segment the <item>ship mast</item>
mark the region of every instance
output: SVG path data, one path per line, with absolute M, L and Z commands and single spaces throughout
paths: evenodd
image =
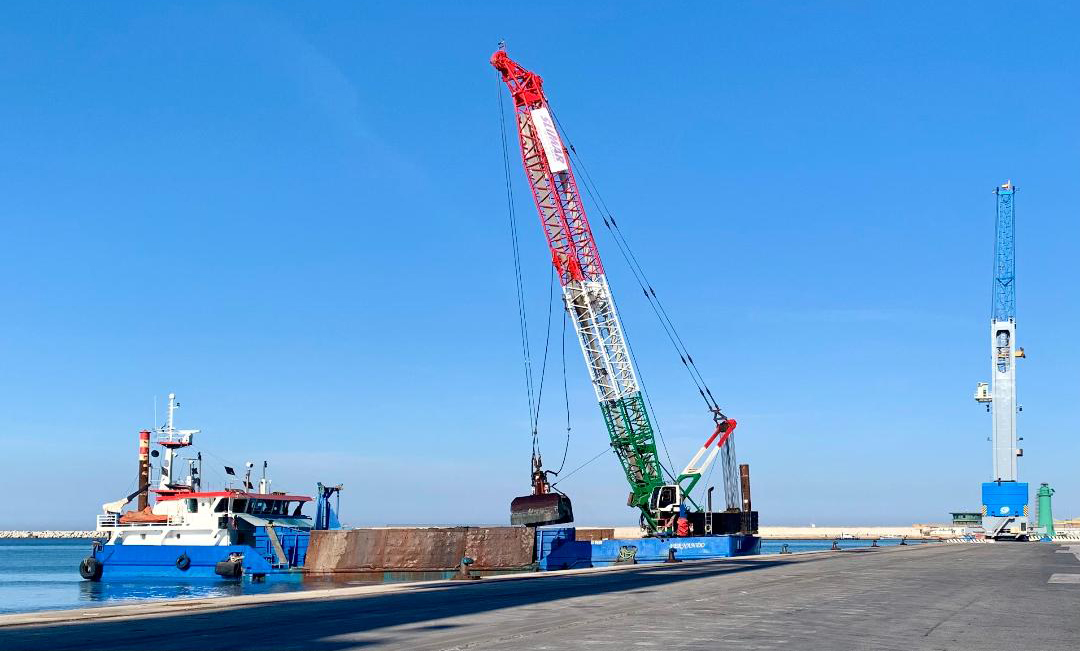
M 180 430 L 176 429 L 174 417 L 176 409 L 180 406 L 176 399 L 175 393 L 169 393 L 168 398 L 168 408 L 166 425 L 155 430 L 158 436 L 157 443 L 165 449 L 164 458 L 161 465 L 160 478 L 158 484 L 158 491 L 169 491 L 174 490 L 173 470 L 176 451 L 181 448 L 190 446 L 193 442 L 193 435 L 199 433 L 198 429 Z

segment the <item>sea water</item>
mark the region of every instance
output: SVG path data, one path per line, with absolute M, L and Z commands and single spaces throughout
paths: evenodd
M 325 586 L 295 582 L 272 582 L 262 583 L 203 580 L 184 582 L 155 580 L 109 581 L 94 582 L 83 580 L 78 571 L 79 562 L 90 554 L 91 540 L 81 539 L 0 539 L 0 613 L 7 613 L 113 605 L 138 600 L 153 600 L 183 598 L 201 598 L 286 591 Z
M 786 544 L 790 552 L 818 551 L 831 549 L 833 541 L 829 539 L 822 540 L 818 539 L 813 540 L 803 539 L 775 540 L 774 539 L 762 540 L 761 549 L 761 554 L 779 554 Z M 836 541 L 841 550 L 855 548 L 870 547 L 874 545 L 874 539 L 841 539 Z M 876 544 L 880 547 L 893 546 L 901 544 L 901 539 L 889 538 L 891 539 L 878 539 Z M 919 544 L 927 541 L 917 540 L 905 540 L 907 545 Z
M 108 581 L 94 582 L 83 580 L 78 573 L 78 564 L 90 553 L 91 541 L 74 539 L 0 539 L 0 613 L 22 612 L 112 605 L 141 600 L 200 598 L 293 591 L 307 589 L 381 582 L 374 580 L 359 581 L 343 577 L 311 581 L 270 581 L 266 582 L 201 580 L 186 582 L 159 580 Z M 791 552 L 826 550 L 831 548 L 832 540 L 763 540 L 761 550 L 763 554 L 777 554 L 785 543 Z M 871 540 L 839 540 L 840 549 L 871 546 Z M 877 543 L 882 546 L 899 544 L 899 539 L 884 539 Z M 441 578 L 424 576 L 417 579 Z

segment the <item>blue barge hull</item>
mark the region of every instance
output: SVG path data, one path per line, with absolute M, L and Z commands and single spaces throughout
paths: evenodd
M 658 563 L 668 560 L 670 549 L 675 549 L 677 560 L 699 560 L 760 554 L 761 540 L 759 536 L 744 534 L 687 537 L 658 537 L 627 539 L 611 539 L 600 541 L 576 541 L 575 528 L 537 529 L 537 559 L 540 570 L 573 569 L 614 565 L 621 557 L 625 559 L 632 557 L 635 563 Z
M 296 571 L 286 568 L 274 568 L 264 558 L 253 552 L 252 547 L 239 545 L 223 546 L 209 546 L 105 545 L 94 550 L 92 556 L 102 564 L 102 580 L 148 578 L 226 580 L 214 573 L 217 562 L 228 560 L 230 553 L 244 553 L 243 567 L 245 575 L 288 573 Z M 186 569 L 181 569 L 177 561 L 183 554 L 188 560 Z

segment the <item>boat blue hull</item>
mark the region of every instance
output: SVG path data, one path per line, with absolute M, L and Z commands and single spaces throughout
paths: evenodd
M 632 557 L 635 563 L 658 563 L 668 560 L 670 548 L 676 550 L 676 560 L 699 560 L 760 554 L 761 539 L 757 536 L 742 534 L 670 538 L 658 537 L 634 539 L 612 539 L 600 541 L 575 541 L 572 528 L 539 530 L 537 544 L 538 563 L 541 570 L 571 569 L 614 565 L 622 557 Z
M 295 569 L 275 569 L 248 546 L 178 546 L 128 545 L 105 545 L 91 553 L 102 565 L 101 580 L 143 578 L 166 579 L 182 579 L 237 580 L 224 578 L 214 573 L 217 562 L 228 560 L 231 553 L 244 553 L 243 569 L 246 576 L 254 574 L 295 573 Z M 177 561 L 183 554 L 190 562 L 186 569 L 181 569 Z

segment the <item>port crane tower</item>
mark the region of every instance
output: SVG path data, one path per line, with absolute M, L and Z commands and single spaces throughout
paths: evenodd
M 551 253 L 551 260 L 562 290 L 563 302 L 575 330 L 613 449 L 631 486 L 627 504 L 640 510 L 642 527 L 647 533 L 668 530 L 688 501 L 697 514 L 704 514 L 689 495 L 718 454 L 723 453 L 727 512 L 739 512 L 739 478 L 736 474 L 732 435 L 738 423 L 724 415 L 714 402 L 710 403 L 714 425 L 713 432 L 680 474 L 666 478 L 658 454 L 654 430 L 613 297 L 578 188 L 568 150 L 564 145 L 545 95 L 541 77 L 518 64 L 500 48 L 490 59 L 512 96 L 523 166 Z M 533 495 L 516 498 L 511 506 L 511 521 L 516 524 L 554 524 L 572 521 L 571 505 L 566 495 L 552 492 L 536 452 L 533 459 Z M 748 485 L 744 485 L 744 510 L 749 511 Z
M 995 189 L 997 209 L 992 306 L 990 325 L 991 383 L 978 383 L 974 400 L 985 405 L 992 414 L 992 481 L 982 484 L 983 529 L 989 538 L 1017 538 L 1026 536 L 1028 509 L 1028 483 L 1018 481 L 1018 458 L 1024 454 L 1018 443 L 1016 424 L 1019 407 L 1016 397 L 1016 360 L 1025 357 L 1024 349 L 1016 346 L 1015 241 L 1015 222 L 1014 201 L 1016 189 L 1009 180 Z

